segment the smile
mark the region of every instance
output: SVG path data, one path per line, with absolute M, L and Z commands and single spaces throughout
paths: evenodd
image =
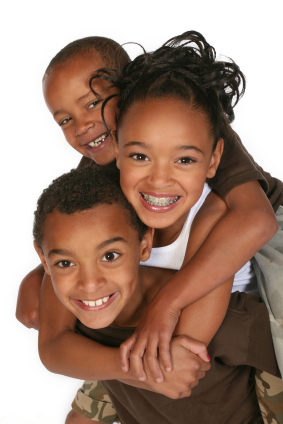
M 101 306 L 102 304 L 107 302 L 110 296 L 106 296 L 106 297 L 101 298 L 94 301 L 94 300 L 89 301 L 85 300 L 81 300 L 81 302 L 88 306 L 94 307 L 95 306 Z
M 157 197 L 143 193 L 141 193 L 141 194 L 143 198 L 149 205 L 162 207 L 163 206 L 165 207 L 170 205 L 174 203 L 180 199 L 180 196 L 172 197 Z
M 100 145 L 107 137 L 110 134 L 106 133 L 102 135 L 93 141 L 92 140 L 89 144 L 88 142 L 88 146 L 92 147 L 96 147 Z

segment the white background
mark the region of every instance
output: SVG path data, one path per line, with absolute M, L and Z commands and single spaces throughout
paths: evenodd
M 32 244 L 32 220 L 37 198 L 52 179 L 76 166 L 80 157 L 67 144 L 44 104 L 41 89 L 41 80 L 46 67 L 53 56 L 68 43 L 76 39 L 92 35 L 99 35 L 112 38 L 121 43 L 132 41 L 140 42 L 148 51 L 154 49 L 173 36 L 192 29 L 201 32 L 216 49 L 217 53 L 232 57 L 241 67 L 247 78 L 247 92 L 236 108 L 235 128 L 247 148 L 261 166 L 278 178 L 283 179 L 282 154 L 282 47 L 283 35 L 281 1 L 240 0 L 236 2 L 216 0 L 182 1 L 151 0 L 135 1 L 71 0 L 27 1 L 11 0 L 1 7 L 1 76 L 0 83 L 1 131 L 1 255 L 1 347 L 0 424 L 62 424 L 80 382 L 49 373 L 40 362 L 37 351 L 37 331 L 24 328 L 14 317 L 18 286 L 24 275 L 38 263 Z

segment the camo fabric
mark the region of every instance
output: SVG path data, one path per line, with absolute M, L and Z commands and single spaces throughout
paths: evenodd
M 85 381 L 82 387 L 78 391 L 76 396 L 72 404 L 73 410 L 79 414 L 94 421 L 106 424 L 120 423 L 119 418 L 111 401 L 105 389 L 100 381 Z
M 254 269 L 257 277 L 260 294 L 266 305 L 269 315 L 271 330 L 277 362 L 282 376 L 283 376 L 283 208 L 281 205 L 276 214 L 279 226 L 278 231 L 271 241 L 256 254 L 253 261 Z
M 256 390 L 259 403 L 264 423 L 265 424 L 283 424 L 283 384 L 282 380 L 263 371 L 256 370 Z

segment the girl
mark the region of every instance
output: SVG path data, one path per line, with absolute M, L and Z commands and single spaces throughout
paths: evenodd
M 239 97 L 240 93 L 238 88 L 242 75 L 234 64 L 216 63 L 212 49 L 199 34 L 191 33 L 183 35 L 197 44 L 198 49 L 182 46 L 166 45 L 150 56 L 141 56 L 128 67 L 120 80 L 116 80 L 116 85 L 123 91 L 120 103 L 120 113 L 117 124 L 117 137 L 119 141 L 118 162 L 121 169 L 121 182 L 123 190 L 143 220 L 156 228 L 155 247 L 163 247 L 171 244 L 179 239 L 179 235 L 188 236 L 182 229 L 189 229 L 190 223 L 187 219 L 189 211 L 201 195 L 206 177 L 213 177 L 221 157 L 222 137 L 231 136 L 227 116 L 233 117 L 231 102 L 234 94 Z M 236 237 L 231 253 L 233 263 L 226 264 L 224 260 L 215 267 L 218 275 L 211 275 L 211 284 L 201 284 L 198 294 L 186 276 L 186 282 L 179 282 L 186 296 L 181 299 L 175 284 L 182 271 L 174 276 L 163 289 L 163 304 L 168 305 L 167 313 L 173 316 L 175 325 L 181 306 L 192 302 L 212 290 L 214 281 L 222 275 L 223 281 L 228 268 L 234 270 L 248 251 L 239 251 Z M 162 380 L 155 362 L 157 342 L 151 340 L 147 346 L 147 359 L 157 379 Z M 204 217 L 212 217 L 217 199 L 211 194 L 205 205 L 201 222 L 205 223 Z M 141 378 L 145 377 L 134 355 L 133 368 Z M 212 269 L 208 267 L 200 271 L 191 264 L 193 273 L 198 271 L 202 276 L 209 275 Z M 189 250 L 185 253 L 183 247 L 183 252 L 178 251 L 178 257 L 182 254 L 185 264 L 189 257 Z M 185 63 L 191 63 L 193 71 L 186 72 Z M 223 260 L 223 253 L 214 253 L 214 258 Z M 245 204 L 249 187 L 241 199 Z M 211 232 L 210 240 L 213 247 L 216 242 Z M 157 310 L 161 303 L 157 301 L 152 308 Z M 209 190 L 207 187 L 201 199 L 203 201 Z M 250 267 L 242 271 L 247 272 L 246 276 L 250 277 Z M 227 87 L 232 89 L 231 93 L 224 94 Z M 249 231 L 248 222 L 244 222 L 244 227 Z M 207 254 L 208 250 L 203 249 L 198 251 Z M 208 263 L 212 256 L 209 250 Z M 174 269 L 181 265 L 172 264 Z M 189 151 L 190 155 L 180 154 Z M 242 258 L 233 257 L 235 253 Z M 158 72 L 154 72 L 155 63 Z M 146 64 L 141 69 L 141 62 Z M 162 308 L 157 315 L 162 314 Z M 168 360 L 168 370 L 171 365 Z M 159 71 L 161 78 L 157 78 Z M 186 288 L 187 283 L 191 289 Z M 181 239 L 181 244 L 186 245 Z

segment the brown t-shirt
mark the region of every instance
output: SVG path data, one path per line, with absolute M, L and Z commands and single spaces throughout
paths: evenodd
M 211 359 L 211 369 L 193 390 L 189 398 L 173 400 L 162 395 L 145 390 L 132 387 L 115 380 L 102 381 L 123 424 L 154 424 L 158 423 L 175 424 L 202 423 L 217 424 L 263 424 L 255 391 L 255 368 L 263 370 L 274 375 L 280 376 L 275 357 L 271 335 L 268 314 L 265 306 L 256 295 L 236 292 L 232 294 L 226 316 L 220 328 L 208 347 L 208 351 Z M 90 329 L 77 322 L 77 332 L 107 346 L 117 347 L 133 333 L 134 328 L 124 328 L 111 325 L 107 328 L 96 330 Z
M 215 177 L 208 180 L 209 185 L 225 200 L 225 198 L 232 189 L 240 185 L 251 181 L 258 180 L 270 201 L 275 212 L 278 209 L 279 205 L 283 205 L 283 183 L 266 172 L 258 165 L 244 147 L 238 135 L 232 130 L 232 129 L 229 133 L 229 137 L 225 140 L 224 151 Z M 95 162 L 89 158 L 83 157 L 78 167 L 95 166 Z

